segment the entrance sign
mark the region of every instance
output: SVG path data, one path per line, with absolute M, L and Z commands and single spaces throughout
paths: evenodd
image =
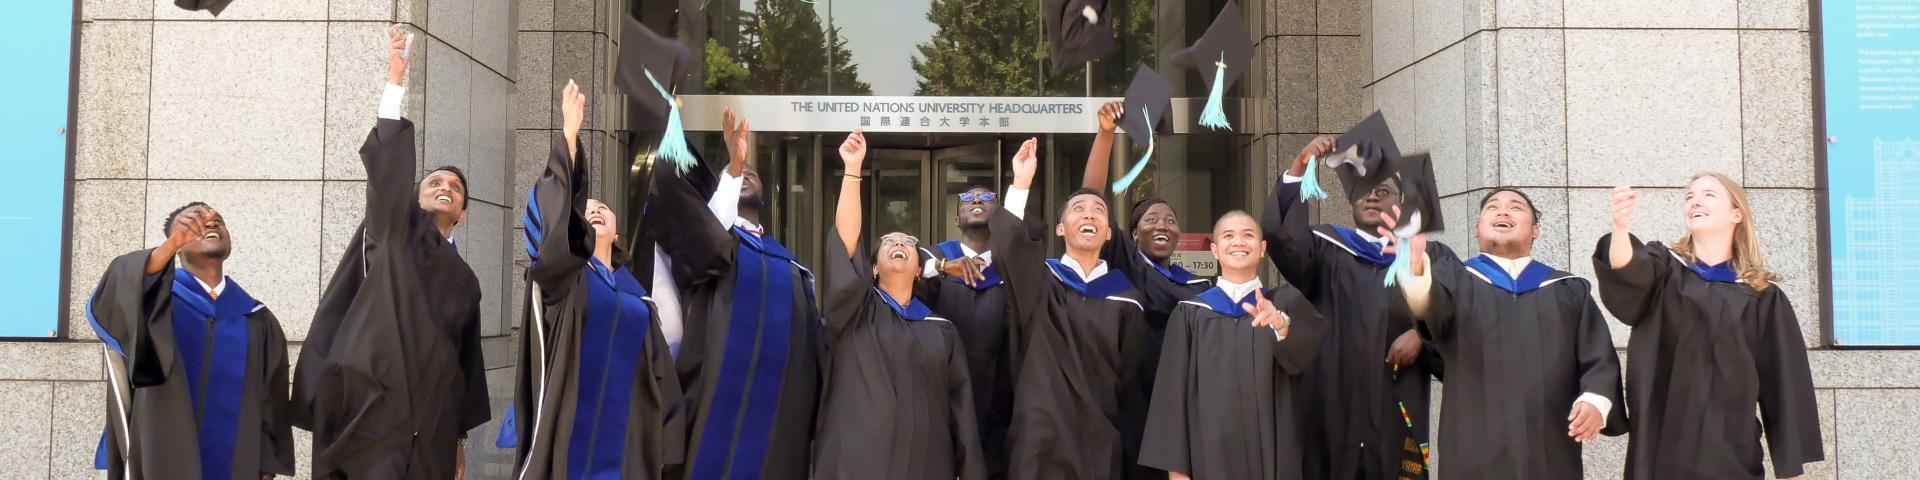
M 877 133 L 1081 134 L 1096 133 L 1099 122 L 1094 114 L 1104 104 L 1122 100 L 1117 97 L 989 97 L 738 95 L 681 95 L 684 129 L 691 131 L 720 131 L 724 109 L 730 106 L 750 120 L 753 131 L 797 131 L 842 132 L 858 128 Z M 1199 132 L 1192 127 L 1202 99 L 1176 99 L 1170 113 L 1171 133 Z M 1243 99 L 1228 99 L 1226 111 L 1232 124 L 1241 125 Z

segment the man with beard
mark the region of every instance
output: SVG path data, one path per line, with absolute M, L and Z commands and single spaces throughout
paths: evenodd
M 685 309 L 683 335 L 675 361 L 685 395 L 683 414 L 691 430 L 685 464 L 667 478 L 807 478 L 821 378 L 822 325 L 816 303 L 813 273 L 797 263 L 796 257 L 759 224 L 764 204 L 759 174 L 748 164 L 746 129 L 729 128 L 730 161 L 711 200 L 704 202 L 683 176 L 666 172 L 672 168 L 656 167 L 654 197 L 648 207 L 698 212 L 703 203 L 715 214 L 690 224 L 647 223 L 642 226 L 671 259 L 671 274 L 683 293 L 681 305 Z
M 959 334 L 969 370 L 977 428 L 989 478 L 997 479 L 1006 477 L 1008 448 L 1006 438 L 1011 417 L 1013 390 L 1013 372 L 1018 356 L 1010 348 L 1012 341 L 1005 283 L 993 261 L 988 221 L 1000 208 L 999 197 L 987 186 L 975 185 L 960 194 L 954 222 L 963 237 L 938 244 L 935 250 L 922 249 L 923 258 L 929 259 L 914 295 L 940 315 L 951 321 Z
M 231 235 L 221 214 L 205 203 L 193 202 L 170 213 L 162 224 L 166 240 L 155 248 L 128 253 L 113 260 L 86 305 L 86 317 L 104 344 L 108 375 L 108 424 L 96 456 L 96 468 L 109 470 L 109 478 L 200 479 L 266 478 L 294 474 L 293 441 L 287 417 L 288 361 L 284 334 L 274 314 L 223 273 L 231 248 Z
M 455 167 L 437 167 L 416 183 L 412 178 L 415 159 L 413 123 L 400 117 L 410 40 L 390 29 L 388 83 L 379 108 L 379 119 L 360 151 L 368 176 L 365 216 L 322 297 L 294 379 L 295 425 L 314 432 L 314 478 L 460 478 L 464 472 L 464 444 L 468 431 L 488 421 L 490 414 L 480 341 L 480 287 L 476 275 L 458 253 L 452 236 L 454 227 L 467 217 L 466 177 Z

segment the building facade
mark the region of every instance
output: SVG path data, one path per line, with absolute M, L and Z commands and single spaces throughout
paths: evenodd
M 1136 64 L 1153 67 L 1177 86 L 1176 117 L 1206 94 L 1198 76 L 1168 64 L 1167 54 L 1199 36 L 1225 0 L 1114 0 L 1122 48 L 1110 58 L 1057 72 L 1046 63 L 1035 0 L 984 0 L 982 11 L 956 10 L 957 1 L 801 0 L 238 0 L 218 18 L 177 9 L 168 0 L 78 0 L 77 36 L 65 308 L 52 338 L 0 341 L 0 477 L 88 479 L 106 402 L 100 348 L 80 306 L 110 258 L 160 242 L 160 216 L 189 200 L 207 201 L 223 211 L 236 238 L 229 274 L 276 310 L 297 350 L 320 293 L 361 214 L 365 180 L 356 151 L 371 124 L 384 74 L 383 29 L 398 22 L 419 30 L 406 114 L 420 125 L 421 169 L 449 163 L 467 170 L 473 202 L 456 236 L 485 289 L 485 342 L 496 421 L 476 431 L 468 456 L 471 478 L 507 478 L 512 454 L 490 446 L 510 391 L 526 260 L 518 244 L 521 204 L 559 135 L 558 88 L 576 80 L 589 94 L 586 135 L 594 192 L 631 219 L 659 128 L 631 110 L 612 84 L 622 19 L 631 16 L 696 48 L 705 66 L 688 96 L 690 137 L 710 165 L 724 162 L 715 109 L 732 105 L 754 115 L 757 165 L 766 181 L 770 227 L 804 258 L 819 258 L 837 160 L 831 153 L 847 120 L 798 114 L 786 102 L 917 102 L 947 96 L 1089 105 L 1122 94 Z M 1920 374 L 1910 373 L 1920 351 L 1835 349 L 1824 338 L 1812 54 L 1809 0 L 1744 0 L 1572 2 L 1549 0 L 1248 0 L 1241 3 L 1257 46 L 1254 65 L 1228 94 L 1233 132 L 1163 131 L 1141 188 L 1169 198 L 1195 231 L 1226 210 L 1256 206 L 1284 164 L 1313 136 L 1339 133 L 1375 109 L 1386 114 L 1404 151 L 1432 151 L 1445 208 L 1457 220 L 1442 240 L 1473 252 L 1468 216 L 1491 186 L 1522 186 L 1538 202 L 1543 232 L 1536 259 L 1589 276 L 1591 247 L 1606 228 L 1607 191 L 1620 183 L 1642 188 L 1647 201 L 1634 226 L 1642 235 L 1672 239 L 1682 231 L 1676 209 L 1687 178 L 1696 171 L 1722 171 L 1749 187 L 1769 261 L 1798 308 L 1814 371 L 1828 460 L 1809 469 L 1807 478 L 1900 478 L 1919 448 L 1905 433 L 1920 427 Z M 1006 156 L 1026 137 L 1043 139 L 1042 198 L 1052 205 L 1073 186 L 1091 141 L 1092 109 L 1082 123 L 1020 129 L 1018 115 L 983 132 L 957 131 L 915 114 L 890 130 L 875 128 L 870 222 L 936 242 L 950 237 L 951 194 L 977 183 L 1002 188 L 1010 178 Z M 1618 478 L 1626 440 L 1608 438 L 1587 447 L 1588 478 Z M 1317 218 L 1345 224 L 1351 212 L 1332 201 L 1318 206 Z M 1117 172 L 1143 150 L 1122 140 L 1115 148 Z M 1436 471 L 1444 478 L 1446 445 L 1436 445 Z M 1628 329 L 1614 323 L 1615 344 L 1624 348 Z

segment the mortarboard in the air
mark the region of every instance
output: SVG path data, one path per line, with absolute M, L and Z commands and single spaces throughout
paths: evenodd
M 1064 70 L 1107 55 L 1116 49 L 1115 34 L 1111 17 L 1118 13 L 1110 10 L 1111 0 L 1043 0 L 1043 20 L 1050 45 L 1052 71 L 1057 74 Z
M 198 11 L 205 10 L 217 17 L 233 0 L 175 0 L 175 5 L 180 8 L 191 11 Z
M 1232 128 L 1222 110 L 1223 92 L 1242 76 L 1253 53 L 1253 47 L 1237 1 L 1229 0 L 1204 34 L 1190 46 L 1175 53 L 1171 61 L 1177 65 L 1198 70 L 1211 91 L 1199 119 L 1199 124 L 1217 130 Z
M 1304 198 L 1325 198 L 1325 192 L 1318 187 L 1316 163 L 1321 163 L 1334 170 L 1340 183 L 1347 189 L 1347 203 L 1356 202 L 1374 187 L 1393 174 L 1391 160 L 1398 158 L 1399 154 L 1390 129 L 1383 115 L 1376 111 L 1337 138 L 1335 149 L 1323 158 L 1310 159 L 1302 186 Z
M 1421 153 L 1387 160 L 1379 170 L 1392 172 L 1392 177 L 1396 179 L 1401 191 L 1400 215 L 1395 220 L 1394 236 L 1403 240 L 1422 234 L 1443 230 L 1444 226 L 1439 197 L 1429 154 Z M 1410 264 L 1411 255 L 1397 255 L 1388 267 L 1384 282 L 1385 286 L 1393 286 L 1402 275 L 1411 271 Z M 1374 181 L 1376 186 L 1384 178 Z
M 684 174 L 697 162 L 686 143 L 679 110 L 678 89 L 694 70 L 693 56 L 690 50 L 675 39 L 658 35 L 629 15 L 624 21 L 621 36 L 622 45 L 615 78 L 618 87 L 630 97 L 639 101 L 645 110 L 666 115 L 667 120 L 662 142 L 656 153 L 656 158 L 672 161 L 678 172 Z
M 1173 89 L 1170 83 L 1144 64 L 1137 67 L 1136 74 L 1128 88 L 1123 103 L 1123 111 L 1120 126 L 1134 144 L 1146 144 L 1147 150 L 1132 166 L 1128 172 L 1112 184 L 1112 191 L 1117 194 L 1126 190 L 1143 170 L 1155 150 L 1154 133 L 1168 115 Z

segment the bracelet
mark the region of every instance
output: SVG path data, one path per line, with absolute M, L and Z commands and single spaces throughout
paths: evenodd
M 851 179 L 853 181 L 857 182 L 862 181 L 863 177 L 859 175 L 849 174 L 843 174 L 842 176 L 847 179 Z

